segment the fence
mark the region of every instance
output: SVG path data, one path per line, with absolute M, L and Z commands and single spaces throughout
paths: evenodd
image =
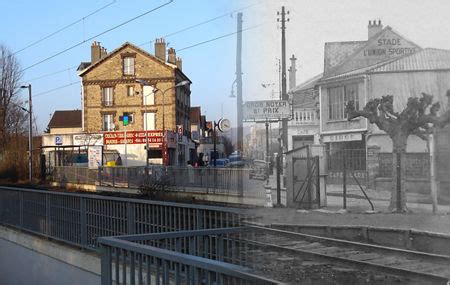
M 248 268 L 242 266 L 252 262 L 248 244 L 245 239 L 241 239 L 241 235 L 251 231 L 248 227 L 235 228 L 189 231 L 170 233 L 140 235 L 100 238 L 102 253 L 102 284 L 112 284 L 113 278 L 117 283 L 128 284 L 155 284 L 169 284 L 173 283 L 178 284 L 280 284 L 268 279 L 250 274 Z
M 430 175 L 429 154 L 427 153 L 406 153 L 405 166 L 406 178 L 425 179 L 429 179 Z M 379 153 L 379 166 L 378 177 L 384 177 L 388 178 L 392 177 L 393 169 L 393 153 Z
M 0 223 L 66 242 L 75 245 L 88 248 L 94 248 L 98 246 L 97 238 L 103 236 L 113 236 L 131 234 L 167 232 L 185 230 L 232 227 L 239 226 L 241 220 L 244 216 L 243 211 L 236 209 L 220 207 L 164 202 L 99 196 L 95 195 L 55 192 L 7 187 L 0 187 Z
M 342 170 L 345 164 L 346 169 L 351 170 L 366 170 L 366 153 L 365 149 L 344 149 L 337 151 L 333 152 L 327 149 L 328 165 L 328 170 L 336 171 L 337 170 Z
M 263 187 L 263 182 L 258 183 L 248 178 L 252 169 L 232 168 L 204 168 L 151 166 L 147 169 L 146 167 L 103 167 L 96 170 L 90 170 L 86 168 L 69 166 L 56 167 L 53 177 L 53 181 L 61 183 L 69 183 L 96 184 L 101 186 L 127 188 L 135 188 L 152 187 L 164 185 L 171 190 L 197 192 L 216 194 L 227 194 L 242 195 L 243 189 L 251 189 L 259 186 Z

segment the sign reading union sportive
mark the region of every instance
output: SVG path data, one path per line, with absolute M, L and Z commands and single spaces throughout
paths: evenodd
M 243 121 L 276 121 L 289 118 L 291 114 L 290 106 L 288 100 L 264 100 L 262 101 L 248 101 L 244 103 L 243 108 Z

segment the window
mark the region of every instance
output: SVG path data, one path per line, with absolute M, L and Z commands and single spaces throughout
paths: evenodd
M 105 114 L 103 115 L 102 130 L 105 131 L 113 131 L 114 129 L 114 119 L 113 114 Z
M 146 105 L 154 105 L 155 103 L 155 93 L 154 95 L 155 90 L 153 86 L 149 86 L 145 85 L 143 87 L 143 104 Z
M 358 86 L 357 84 L 347 85 L 342 87 L 338 87 L 328 88 L 328 96 L 329 120 L 343 120 L 347 118 L 347 114 L 345 112 L 345 106 L 348 101 L 352 100 L 357 110 L 359 109 L 359 105 Z
M 134 86 L 127 86 L 127 96 L 134 96 Z
M 155 124 L 155 113 L 146 112 L 145 114 L 144 112 L 144 130 L 154 130 L 156 129 Z
M 112 106 L 113 104 L 113 88 L 111 87 L 103 87 L 102 90 L 102 105 L 105 106 Z
M 123 74 L 126 75 L 134 75 L 135 58 L 133 57 L 124 57 L 123 60 Z

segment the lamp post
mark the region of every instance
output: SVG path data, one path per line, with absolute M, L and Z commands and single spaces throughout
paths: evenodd
M 27 111 L 25 108 L 21 108 L 29 113 L 29 152 L 28 156 L 29 172 L 29 183 L 32 184 L 32 149 L 33 145 L 32 138 L 32 91 L 31 84 L 27 84 L 29 85 L 24 85 L 19 88 L 21 88 L 25 89 L 26 88 L 28 89 L 29 97 L 29 107 Z
M 153 86 L 154 88 L 154 92 L 158 91 L 162 92 L 161 95 L 163 100 L 162 107 L 163 105 L 162 114 L 162 122 L 163 142 L 163 146 L 165 142 L 165 93 L 169 90 L 173 89 L 190 84 L 190 80 L 185 80 L 180 82 L 175 85 L 165 89 L 166 90 L 161 90 L 159 89 L 155 86 L 142 79 L 136 79 L 135 81 L 145 86 Z M 148 133 L 146 129 L 146 146 L 147 150 L 146 165 L 148 168 L 148 147 L 149 149 L 148 140 Z M 164 165 L 164 160 L 163 163 Z

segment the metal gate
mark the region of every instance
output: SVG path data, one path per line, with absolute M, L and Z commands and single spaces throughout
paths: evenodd
M 292 157 L 293 191 L 293 199 L 299 206 L 303 208 L 307 208 L 320 207 L 320 194 L 319 157 L 317 156 L 312 157 L 308 155 L 307 157 Z

